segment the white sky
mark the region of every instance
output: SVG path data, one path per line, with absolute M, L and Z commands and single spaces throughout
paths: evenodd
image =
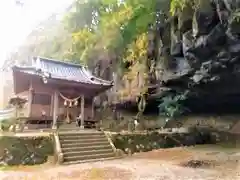
M 1 67 L 6 58 L 7 54 L 22 43 L 30 32 L 35 27 L 42 21 L 55 12 L 61 12 L 71 4 L 74 0 L 20 0 L 25 3 L 23 7 L 15 5 L 16 0 L 0 0 L 0 21 L 1 25 L 0 30 L 0 65 Z

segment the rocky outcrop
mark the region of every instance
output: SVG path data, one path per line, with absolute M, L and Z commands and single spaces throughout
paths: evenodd
M 195 109 L 206 109 L 206 105 L 218 105 L 218 110 L 224 103 L 235 104 L 240 102 L 240 86 L 238 86 L 240 78 L 240 0 L 199 0 L 197 6 L 194 8 L 186 6 L 173 19 L 171 26 L 171 43 L 170 47 L 164 46 L 165 49 L 170 48 L 171 64 L 168 69 L 171 75 L 167 72 L 163 78 L 163 85 L 171 88 L 171 90 L 183 92 L 187 90 L 191 91 L 188 105 L 198 107 Z M 165 25 L 165 28 L 160 28 L 163 32 L 168 30 Z M 200 100 L 196 106 L 195 99 Z M 226 110 L 226 105 L 224 109 Z

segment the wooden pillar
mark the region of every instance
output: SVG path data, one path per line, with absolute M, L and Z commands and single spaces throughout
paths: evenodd
M 94 103 L 95 96 L 92 100 L 92 108 L 91 106 L 92 113 L 91 111 L 92 115 L 93 120 L 94 118 L 95 114 Z
M 28 116 L 30 117 L 31 116 L 32 108 L 33 93 L 33 91 L 32 84 L 31 84 L 29 89 L 28 96 Z
M 52 95 L 51 98 L 50 113 L 50 116 L 54 117 L 53 116 L 53 108 L 54 104 L 53 106 L 54 99 L 54 95 Z
M 114 83 L 113 88 L 113 94 L 112 92 L 113 96 L 112 99 L 114 103 L 115 104 L 116 104 L 118 99 L 117 98 L 117 91 L 118 93 L 117 87 L 118 81 L 117 83 L 118 79 L 117 74 L 115 73 L 113 73 L 113 79 Z
M 53 123 L 52 127 L 53 129 L 57 129 L 57 123 L 58 109 L 59 102 L 58 98 L 59 100 L 59 95 L 57 91 L 55 91 L 53 97 L 53 103 L 52 101 L 53 105 Z
M 85 98 L 83 94 L 81 97 L 81 123 L 80 128 L 84 129 L 84 111 L 85 107 L 84 109 L 85 105 Z

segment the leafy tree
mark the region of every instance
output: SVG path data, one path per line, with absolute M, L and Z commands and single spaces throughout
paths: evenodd
M 122 1 L 118 0 L 89 0 L 85 1 L 79 0 L 75 0 L 65 14 L 65 18 L 61 22 L 57 23 L 53 16 L 48 22 L 43 23 L 44 31 L 40 28 L 33 32 L 29 38 L 30 43 L 15 55 L 15 59 L 21 56 L 21 59 L 27 59 L 26 56 L 31 55 L 37 55 L 69 61 L 76 63 L 82 63 L 93 66 L 101 59 L 109 59 L 113 61 L 114 69 L 118 75 L 124 77 L 123 80 L 132 79 L 136 81 L 138 71 L 142 76 L 145 86 L 148 86 L 147 81 L 151 67 L 150 60 L 159 61 L 160 57 L 157 55 L 153 56 L 149 56 L 149 49 L 155 49 L 157 52 L 161 45 L 155 42 L 160 42 L 159 32 L 157 32 L 157 22 L 163 23 L 169 15 L 170 7 L 170 0 L 126 0 Z M 152 35 L 154 38 L 155 46 L 150 48 L 149 40 Z

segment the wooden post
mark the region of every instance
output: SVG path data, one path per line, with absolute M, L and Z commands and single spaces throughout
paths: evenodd
M 94 120 L 95 112 L 94 105 L 94 101 L 95 97 L 93 97 L 92 102 L 92 108 L 91 106 L 92 113 L 92 117 Z
M 28 94 L 28 115 L 30 118 L 32 110 L 32 106 L 33 92 L 32 84 L 31 82 Z
M 58 109 L 59 102 L 58 99 L 58 92 L 56 91 L 54 92 L 53 101 L 53 123 L 52 127 L 53 129 L 57 129 L 57 123 Z
M 54 117 L 53 116 L 53 105 L 54 99 L 54 95 L 51 95 L 51 99 L 50 112 L 50 116 Z
M 84 95 L 82 95 L 81 100 L 81 124 L 80 128 L 83 129 L 84 129 L 84 113 L 85 101 L 84 103 L 85 99 Z
M 113 98 L 112 99 L 114 102 L 115 105 L 117 102 L 117 90 L 118 92 L 117 87 L 118 81 L 117 83 L 118 79 L 117 74 L 113 72 L 113 79 L 114 83 L 113 87 L 113 91 L 112 95 L 113 93 Z

